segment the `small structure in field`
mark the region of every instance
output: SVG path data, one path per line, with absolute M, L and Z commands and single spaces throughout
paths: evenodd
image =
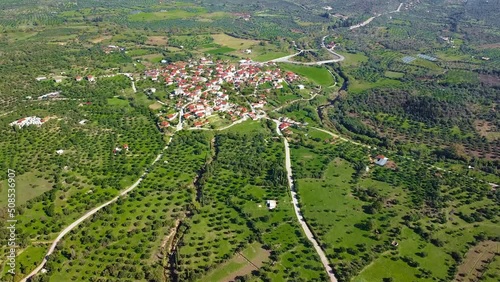
M 385 166 L 388 160 L 388 158 L 382 155 L 377 155 L 379 156 L 376 156 L 375 164 L 379 165 L 380 166 Z
M 269 210 L 271 210 L 277 207 L 277 201 L 275 200 L 268 200 L 267 199 L 266 204 Z

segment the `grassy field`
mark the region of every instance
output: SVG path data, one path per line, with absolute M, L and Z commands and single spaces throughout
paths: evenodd
M 386 78 L 379 79 L 379 80 L 373 83 L 359 80 L 354 80 L 356 79 L 351 78 L 349 82 L 350 82 L 348 89 L 350 91 L 357 93 L 367 90 L 367 89 L 383 87 L 393 87 L 398 88 L 402 83 L 398 80 Z
M 212 125 L 216 128 L 220 128 L 228 125 L 231 124 L 231 121 L 227 119 L 222 118 L 217 115 L 212 115 L 206 118 L 209 122 L 211 126 Z
M 322 67 L 306 66 L 291 64 L 280 64 L 280 67 L 285 70 L 293 72 L 310 80 L 319 85 L 324 86 L 329 86 L 335 84 L 332 75 L 326 69 Z
M 248 120 L 241 123 L 235 125 L 225 130 L 225 131 L 232 132 L 249 133 L 254 132 L 258 132 L 267 131 L 263 122 L 259 121 Z
M 129 102 L 127 100 L 116 98 L 112 98 L 108 99 L 108 104 L 112 106 L 121 107 L 127 107 L 129 106 Z
M 48 180 L 43 177 L 39 172 L 28 172 L 21 175 L 15 176 L 16 184 L 16 205 L 20 205 L 24 204 L 29 200 L 44 193 L 52 188 L 53 184 Z M 7 196 L 8 184 L 6 179 L 0 183 L 0 206 L 7 207 Z
M 449 84 L 459 84 L 463 83 L 472 84 L 479 83 L 479 79 L 478 74 L 465 71 L 457 70 L 449 70 L 444 76 L 444 82 L 448 83 Z
M 34 246 L 31 246 L 21 252 L 17 254 L 16 261 L 16 273 L 21 273 L 20 269 L 27 269 L 25 268 L 31 269 L 38 265 L 42 260 L 46 253 L 48 249 L 48 245 L 38 245 Z M 7 272 L 10 267 L 3 265 L 2 278 Z
M 259 41 L 239 38 L 234 37 L 227 34 L 221 33 L 220 34 L 216 34 L 212 35 L 212 39 L 213 38 L 215 43 L 217 44 L 237 50 L 244 50 L 249 48 L 254 45 L 259 43 Z
M 271 60 L 285 56 L 290 55 L 290 53 L 286 52 L 275 51 L 271 51 L 271 52 L 260 53 L 260 54 L 253 56 L 251 56 L 254 60 L 259 62 L 263 62 Z
M 179 9 L 175 9 L 167 11 L 159 12 L 152 12 L 144 13 L 144 12 L 133 14 L 128 16 L 128 21 L 147 21 L 145 22 L 153 21 L 166 20 L 183 19 L 197 17 L 202 15 L 205 16 L 206 12 L 203 8 L 198 8 L 197 10 L 192 12 Z
M 400 78 L 404 77 L 405 74 L 400 72 L 388 71 L 387 70 L 384 74 L 386 77 L 391 78 Z
M 214 55 L 221 54 L 229 53 L 230 52 L 235 51 L 235 49 L 228 47 L 223 47 L 219 48 L 213 49 L 206 51 L 206 53 Z
M 345 57 L 345 60 L 341 62 L 341 64 L 350 67 L 355 67 L 364 62 L 366 62 L 368 61 L 368 57 L 361 53 L 353 53 L 341 52 L 337 52 Z

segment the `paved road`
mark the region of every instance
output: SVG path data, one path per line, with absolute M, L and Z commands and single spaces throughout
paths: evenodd
M 312 244 L 318 254 L 331 282 L 337 282 L 337 280 L 332 269 L 324 252 L 319 245 L 314 236 L 310 230 L 303 217 L 300 209 L 296 191 L 293 183 L 291 163 L 289 144 L 286 138 L 283 137 L 285 149 L 285 164 L 287 172 L 287 176 L 290 190 L 291 191 L 292 201 L 297 218 L 306 236 Z M 281 137 L 282 135 L 279 129 L 279 121 L 273 120 L 276 124 L 276 131 Z
M 64 236 L 84 221 L 103 208 L 117 201 L 121 197 L 125 195 L 137 187 L 141 183 L 143 179 L 148 173 L 144 172 L 138 180 L 133 184 L 126 189 L 121 192 L 120 194 L 109 201 L 91 210 L 72 223 L 63 230 L 60 233 L 52 243 L 44 258 L 40 264 L 29 274 L 20 281 L 25 282 L 31 277 L 37 274 L 45 265 L 47 261 L 47 257 L 53 253 L 57 245 Z M 154 160 L 151 165 L 154 165 L 162 156 L 164 152 L 160 152 Z M 164 149 L 165 151 L 172 140 L 172 136 Z
M 311 51 L 309 50 L 301 50 L 300 52 L 290 55 L 271 60 L 266 62 L 266 63 L 271 62 L 280 62 L 296 64 L 305 65 L 320 65 L 330 63 L 343 61 L 345 58 L 341 55 L 329 49 L 324 46 L 324 41 L 322 43 L 322 47 L 326 48 L 329 52 L 338 57 L 339 58 L 333 59 L 320 61 L 310 62 L 302 62 L 289 60 L 292 58 L 300 54 L 305 51 Z M 322 39 L 324 40 L 324 39 L 326 36 Z

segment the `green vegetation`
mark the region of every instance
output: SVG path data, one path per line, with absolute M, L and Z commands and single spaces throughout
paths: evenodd
M 331 86 L 334 82 L 332 76 L 328 71 L 328 70 L 323 67 L 319 67 L 305 66 L 290 64 L 280 64 L 280 67 L 286 70 L 291 71 L 297 74 L 309 79 L 315 83 L 324 86 Z
M 265 249 L 270 250 L 270 260 L 255 274 L 262 279 L 270 279 L 274 281 L 285 281 L 291 277 L 299 277 L 306 280 L 322 279 L 326 275 L 316 255 L 305 238 L 295 220 L 287 189 L 286 173 L 283 166 L 284 149 L 280 140 L 273 138 L 269 131 L 275 129 L 271 121 L 267 130 L 251 134 L 229 133 L 216 135 L 213 141 L 213 153 L 207 160 L 203 173 L 196 180 L 198 208 L 191 221 L 182 230 L 181 241 L 176 256 L 176 267 L 179 271 L 179 280 L 200 279 L 207 270 L 216 269 L 217 265 L 223 263 L 224 267 L 237 268 L 230 262 L 225 262 L 237 252 L 244 250 L 248 245 L 256 241 L 261 243 Z M 274 210 L 267 210 L 265 200 L 276 200 L 279 206 Z M 292 273 L 286 270 L 293 267 Z M 276 264 L 279 260 L 284 264 Z
M 194 189 L 192 181 L 198 170 L 202 167 L 210 145 L 208 136 L 198 132 L 181 132 L 176 135 L 163 157 L 137 189 L 125 198 L 119 200 L 94 216 L 91 221 L 86 221 L 78 231 L 68 236 L 57 251 L 50 258 L 46 266 L 51 281 L 71 280 L 78 281 L 87 280 L 80 273 L 96 277 L 113 277 L 124 278 L 129 277 L 135 280 L 145 280 L 157 279 L 161 273 L 158 269 L 165 263 L 159 258 L 167 254 L 165 236 L 190 214 L 194 208 L 192 204 Z
M 465 176 L 443 175 L 436 179 L 437 170 L 431 173 L 426 167 L 402 158 L 393 157 L 395 163 L 387 166 L 394 168 L 375 166 L 369 162 L 368 157 L 378 153 L 364 148 L 309 131 L 308 136 L 302 136 L 293 147 L 292 158 L 297 188 L 301 197 L 301 208 L 307 221 L 320 241 L 341 280 L 368 281 L 390 277 L 406 281 L 417 279 L 427 281 L 435 279 L 453 279 L 462 255 L 470 246 L 488 239 L 498 240 L 499 227 L 494 224 L 498 219 L 493 195 L 486 184 L 476 183 Z M 476 200 L 470 201 L 470 196 Z
M 43 174 L 39 172 L 35 171 L 16 176 L 16 189 L 19 191 L 24 191 L 21 193 L 17 193 L 16 198 L 16 202 L 18 205 L 22 205 L 33 198 L 41 195 L 45 192 L 50 190 L 52 187 L 51 181 L 43 178 Z M 7 180 L 3 180 L 1 184 L 0 189 L 0 194 L 2 198 L 0 200 L 0 205 L 7 206 L 7 200 L 8 198 L 7 193 L 8 185 Z
M 304 217 L 332 264 L 339 281 L 446 281 L 464 278 L 498 282 L 500 263 L 498 256 L 500 194 L 493 184 L 500 184 L 498 102 L 500 82 L 499 3 L 481 1 L 422 1 L 404 3 L 401 12 L 393 12 L 401 1 L 336 1 L 328 12 L 321 1 L 303 1 L 293 4 L 286 0 L 261 1 L 253 6 L 242 0 L 208 1 L 109 0 L 65 1 L 0 0 L 0 170 L 15 169 L 17 187 L 16 230 L 18 249 L 16 275 L 11 278 L 3 256 L 1 281 L 19 281 L 41 262 L 50 244 L 62 230 L 84 214 L 118 195 L 148 171 L 139 187 L 84 221 L 62 239 L 45 267 L 48 273 L 34 277 L 33 281 L 272 281 L 326 281 L 326 275 L 317 255 L 297 223 L 287 186 L 283 144 L 271 120 L 247 120 L 220 131 L 232 123 L 229 112 L 210 116 L 203 130 L 175 131 L 176 118 L 164 129 L 166 116 L 180 110 L 170 95 L 179 83 L 166 84 L 162 72 L 157 81 L 145 76 L 148 70 L 163 70 L 174 62 L 189 62 L 205 57 L 221 65 L 247 58 L 261 62 L 309 49 L 297 61 L 315 61 L 332 57 L 321 45 L 323 35 L 346 60 L 317 67 L 280 63 L 281 69 L 299 74 L 303 78 L 274 90 L 276 81 L 260 81 L 258 87 L 223 85 L 230 103 L 245 105 L 266 99 L 263 111 L 271 118 L 287 117 L 304 124 L 289 127 L 293 173 Z M 5 253 L 7 244 L 6 174 L 0 178 L 0 242 Z M 18 128 L 8 124 L 29 115 L 44 118 L 44 125 Z M 354 30 L 347 28 L 375 14 L 385 14 L 367 25 Z M 374 165 L 370 159 L 382 153 L 391 161 L 384 167 Z M 314 126 L 337 132 L 343 140 L 310 128 Z M 155 165 L 150 165 L 172 136 L 172 142 Z M 61 97 L 37 100 L 39 96 L 60 90 Z M 277 200 L 278 208 L 268 211 L 265 200 Z M 375 149 L 344 141 L 344 137 L 355 141 Z M 436 57 L 435 61 L 423 59 L 418 54 Z M 202 92 L 207 88 L 205 81 L 199 83 Z M 96 82 L 87 81 L 87 75 L 95 76 Z M 417 59 L 404 63 L 406 55 Z

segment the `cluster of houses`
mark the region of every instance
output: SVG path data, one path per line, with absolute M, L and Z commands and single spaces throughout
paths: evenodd
M 45 122 L 45 120 L 39 117 L 33 116 L 28 117 L 22 118 L 13 122 L 8 125 L 13 126 L 17 126 L 20 128 L 27 126 L 33 125 L 40 126 Z
M 195 126 L 202 126 L 199 120 L 218 112 L 223 112 L 229 114 L 233 120 L 247 116 L 256 120 L 255 109 L 261 109 L 267 104 L 266 95 L 258 95 L 254 92 L 257 101 L 249 104 L 249 108 L 229 102 L 229 95 L 225 87 L 227 86 L 237 90 L 242 86 L 258 88 L 256 87 L 267 82 L 274 89 L 283 88 L 283 83 L 290 83 L 300 78 L 294 72 L 284 72 L 276 67 L 263 69 L 268 64 L 249 63 L 249 60 L 244 60 L 239 65 L 229 64 L 220 61 L 214 62 L 206 58 L 202 58 L 198 60 L 193 60 L 168 64 L 158 69 L 144 71 L 144 78 L 154 81 L 163 82 L 168 86 L 176 86 L 171 93 L 167 94 L 167 98 L 175 100 L 175 110 L 186 107 L 182 117 L 185 120 L 196 120 Z M 172 114 L 161 120 L 160 127 L 168 127 L 177 116 Z
M 284 134 L 287 135 L 291 135 L 292 133 L 290 129 L 289 128 L 294 125 L 296 126 L 303 125 L 299 122 L 298 122 L 286 117 L 283 117 L 279 119 L 280 123 L 278 126 L 279 130 Z

